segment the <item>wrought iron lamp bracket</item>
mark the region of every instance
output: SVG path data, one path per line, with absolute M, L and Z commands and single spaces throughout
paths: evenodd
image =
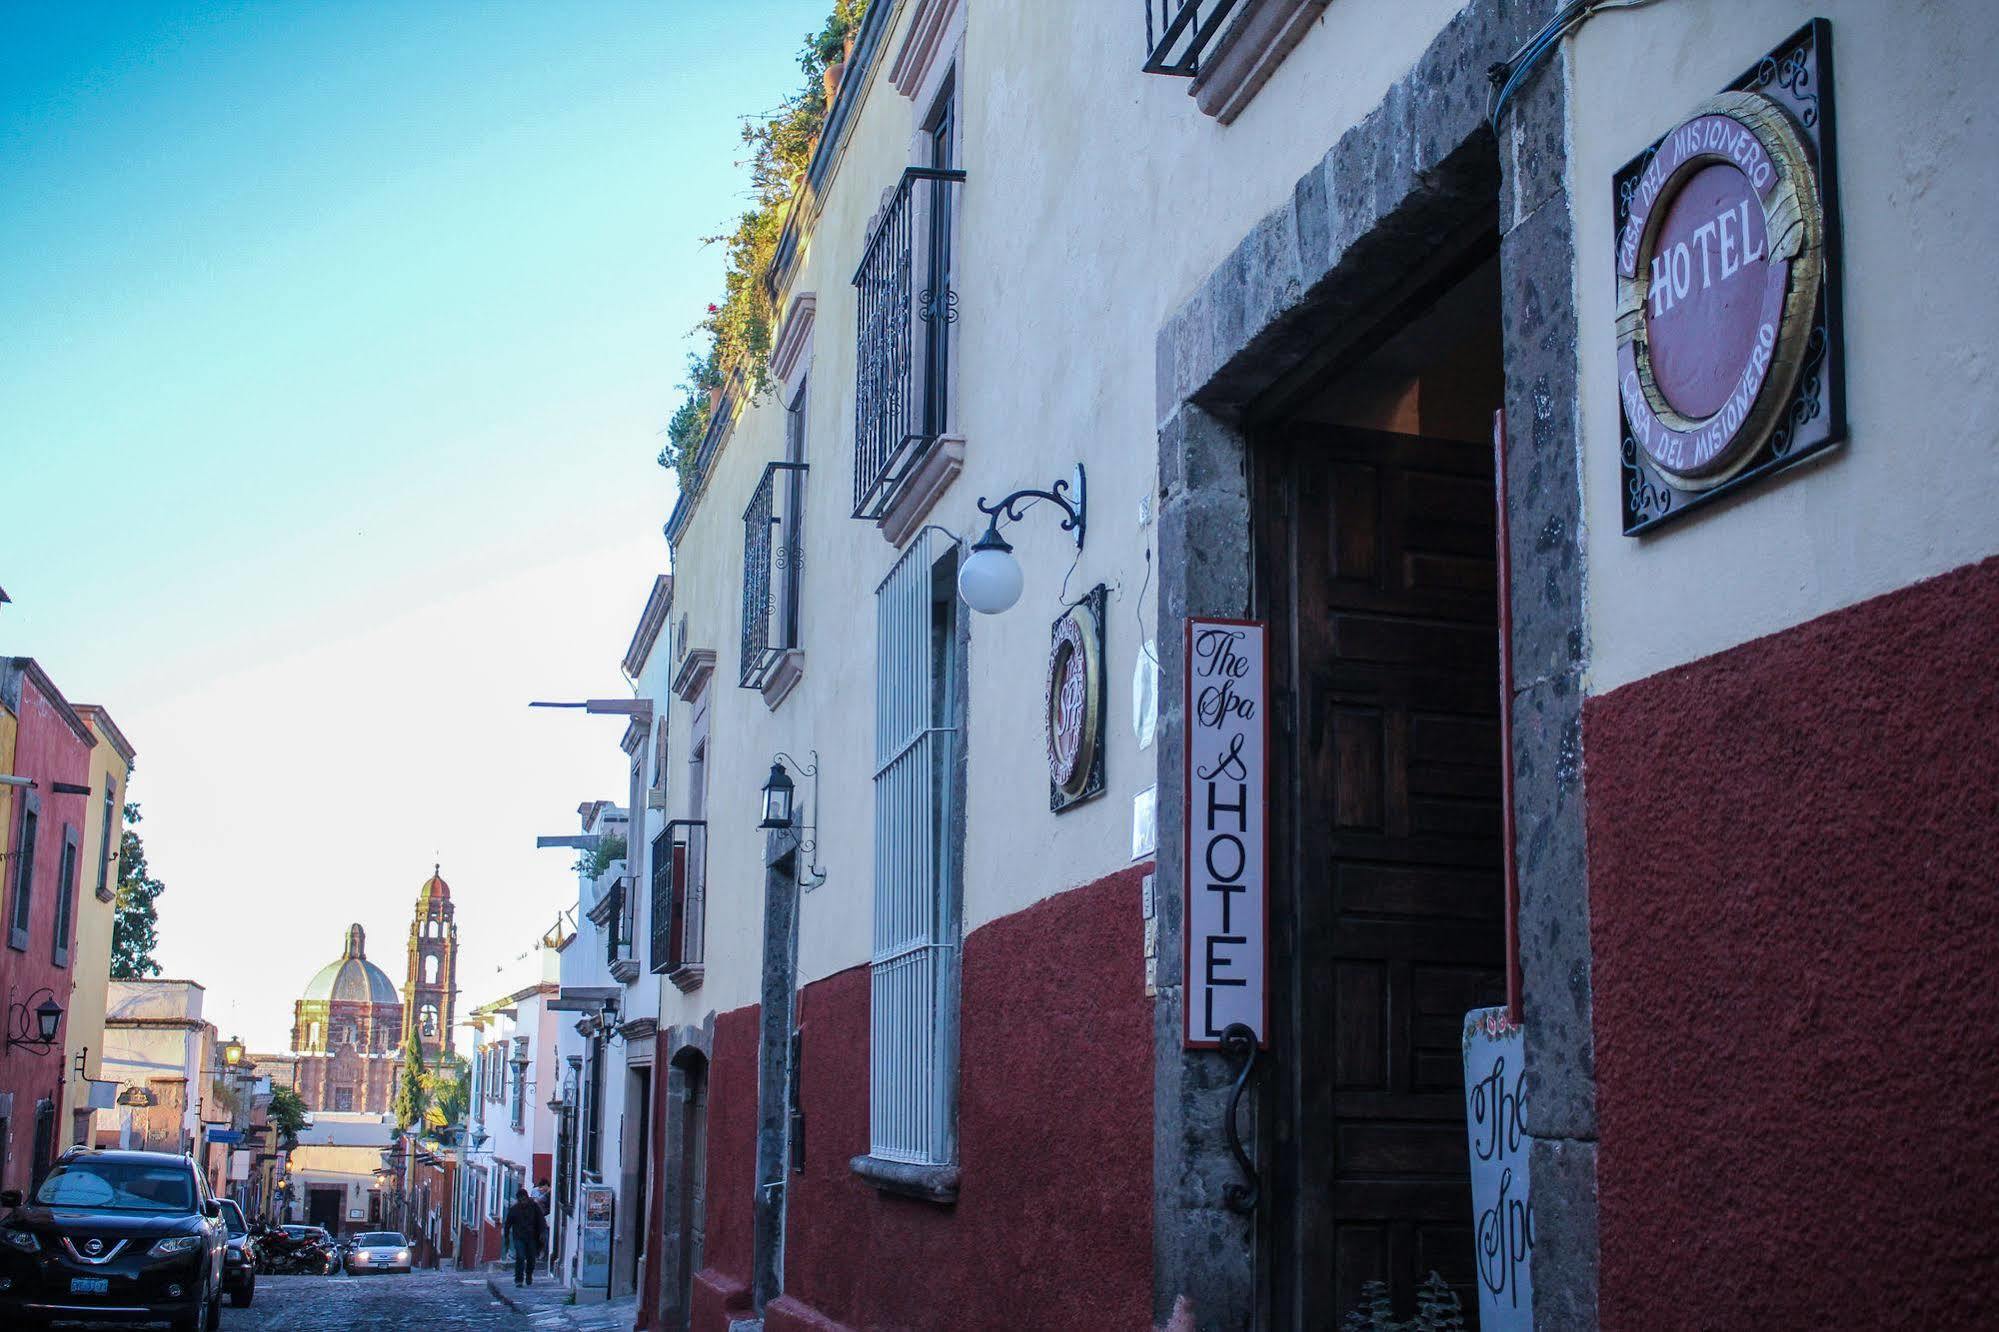
M 46 986 L 31 993 L 22 1001 L 10 1003 L 7 1013 L 7 1029 L 3 1049 L 22 1048 L 38 1056 L 62 1047 L 55 1034 L 44 1040 L 36 1026 L 43 1005 L 30 1006 L 37 997 L 46 996 L 45 1005 L 55 1006 L 55 992 Z M 58 1005 L 54 1025 L 59 1026 L 62 1014 Z
M 1059 479 L 1047 490 L 1027 488 L 1015 491 L 997 502 L 989 502 L 982 496 L 977 501 L 977 509 L 989 516 L 987 539 L 996 539 L 1001 518 L 1011 523 L 1018 523 L 1023 517 L 1022 506 L 1045 500 L 1054 504 L 1062 510 L 1061 530 L 1073 533 L 1078 550 L 1082 549 L 1085 540 L 1087 507 L 1085 468 L 1078 462 L 1072 477 Z
M 810 750 L 811 763 L 802 763 L 780 750 L 774 757 L 811 781 L 811 800 L 810 821 L 794 827 L 797 854 L 805 861 L 805 867 L 798 872 L 799 888 L 809 892 L 826 882 L 828 874 L 817 862 L 819 771 L 817 750 Z

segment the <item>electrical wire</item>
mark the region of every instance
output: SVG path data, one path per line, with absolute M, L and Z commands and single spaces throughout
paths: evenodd
M 1654 0 L 1571 0 L 1505 61 L 1494 64 L 1487 72 L 1494 91 L 1489 100 L 1488 121 L 1496 131 L 1509 102 L 1545 56 L 1559 45 L 1560 41 L 1597 13 L 1612 9 L 1632 8 L 1648 4 Z

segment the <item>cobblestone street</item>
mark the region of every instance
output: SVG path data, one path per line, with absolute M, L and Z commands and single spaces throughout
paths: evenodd
M 515 1329 L 525 1332 L 536 1323 L 494 1298 L 483 1276 L 450 1270 L 356 1278 L 348 1277 L 259 1276 L 253 1305 L 245 1310 L 225 1305 L 222 1327 L 227 1332 L 315 1332 L 354 1329 L 382 1332 L 404 1329 L 432 1332 L 436 1329 Z

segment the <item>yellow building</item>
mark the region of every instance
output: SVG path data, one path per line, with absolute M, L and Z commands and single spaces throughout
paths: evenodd
M 64 1004 L 68 1012 L 66 1058 L 69 1073 L 64 1085 L 61 1123 L 70 1125 L 68 1142 L 88 1143 L 92 1110 L 109 1107 L 116 1083 L 98 1083 L 103 1048 L 123 809 L 134 758 L 132 746 L 103 707 L 80 704 L 77 709 L 98 741 L 91 751 L 90 784 L 92 795 L 87 807 L 83 841 L 85 867 L 80 877 L 70 994 Z M 94 1085 L 101 1103 L 91 1101 Z

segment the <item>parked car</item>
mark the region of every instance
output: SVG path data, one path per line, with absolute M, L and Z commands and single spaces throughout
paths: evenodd
M 79 1149 L 64 1152 L 28 1201 L 16 1189 L 0 1193 L 0 1205 L 14 1209 L 0 1223 L 0 1327 L 36 1326 L 50 1321 L 167 1322 L 181 1332 L 219 1329 L 227 1233 L 220 1205 L 190 1158 L 165 1153 Z
M 252 1235 L 238 1203 L 233 1200 L 219 1199 L 227 1236 L 224 1260 L 224 1287 L 234 1307 L 246 1307 L 252 1302 L 259 1263 L 259 1250 L 256 1238 Z
M 409 1241 L 399 1232 L 363 1232 L 353 1238 L 345 1251 L 344 1266 L 348 1274 L 357 1275 L 369 1272 L 410 1272 L 412 1256 Z

